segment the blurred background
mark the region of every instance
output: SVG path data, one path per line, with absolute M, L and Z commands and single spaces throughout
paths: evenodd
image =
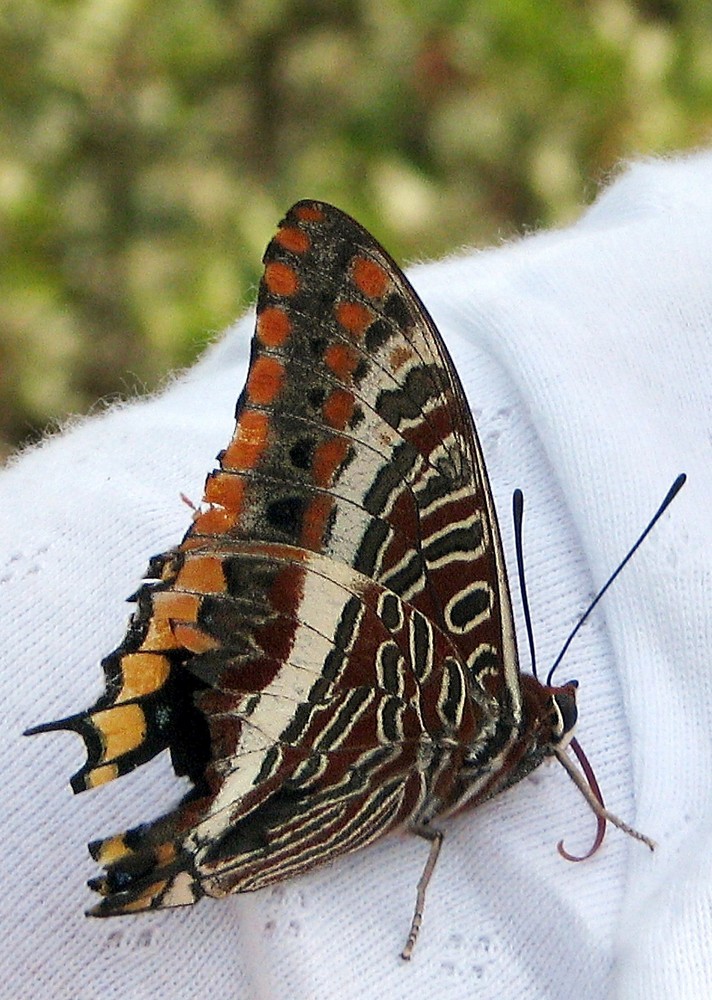
M 576 216 L 625 157 L 685 150 L 708 143 L 712 134 L 712 5 L 706 0 L 255 0 L 0 0 L 0 459 L 70 413 L 86 412 L 104 400 L 152 389 L 169 368 L 185 365 L 253 300 L 265 245 L 289 204 L 302 197 L 326 198 L 358 217 L 402 263 L 437 256 L 464 245 L 484 246 L 534 228 L 562 224 Z

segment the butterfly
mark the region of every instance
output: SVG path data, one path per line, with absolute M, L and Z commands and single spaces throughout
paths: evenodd
M 520 671 L 503 548 L 483 456 L 462 385 L 439 331 L 400 268 L 368 232 L 342 211 L 319 201 L 300 201 L 289 211 L 266 250 L 247 382 L 237 404 L 235 433 L 205 482 L 204 499 L 180 545 L 151 559 L 123 643 L 102 661 L 106 690 L 89 710 L 29 731 L 76 731 L 86 743 L 87 761 L 70 781 L 75 793 L 110 782 L 168 749 L 176 774 L 189 777 L 192 789 L 168 814 L 126 832 L 90 843 L 90 853 L 106 870 L 89 884 L 103 897 L 91 913 L 104 916 L 192 904 L 202 897 L 262 889 L 359 848 L 394 830 L 410 831 L 432 842 L 404 957 L 410 956 L 422 915 L 425 887 L 440 848 L 442 818 L 483 801 L 521 780 L 550 755 L 562 756 L 576 722 L 576 684 L 550 685 Z

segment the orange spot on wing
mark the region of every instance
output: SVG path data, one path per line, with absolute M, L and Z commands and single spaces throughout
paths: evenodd
M 258 315 L 256 325 L 256 337 L 267 347 L 276 348 L 282 346 L 288 338 L 291 331 L 291 323 L 284 310 L 276 306 L 265 307 Z
M 149 885 L 137 899 L 123 904 L 120 912 L 124 913 L 139 912 L 150 908 L 152 903 L 164 890 L 168 884 L 168 880 L 163 880 Z
M 207 503 L 216 504 L 224 508 L 233 516 L 239 514 L 243 504 L 246 485 L 243 477 L 238 474 L 232 473 L 218 472 L 210 475 L 206 481 L 205 493 L 204 498 Z
M 193 533 L 195 530 L 195 522 L 189 530 L 189 532 L 184 538 L 180 546 L 181 551 L 190 551 L 199 548 L 205 548 L 205 539 L 197 532 Z
M 356 256 L 352 264 L 352 279 L 355 285 L 366 295 L 370 298 L 383 298 L 389 284 L 389 277 L 385 270 L 371 259 Z
M 87 788 L 94 788 L 113 780 L 119 776 L 118 767 L 114 764 L 108 764 L 93 769 L 86 775 L 85 782 Z
M 350 443 L 348 439 L 340 437 L 335 437 L 321 443 L 315 450 L 312 465 L 313 478 L 316 485 L 325 488 L 331 485 L 335 473 L 349 453 Z
M 157 860 L 160 864 L 164 864 L 176 857 L 177 852 L 175 844 L 168 842 L 158 845 L 155 849 L 155 855 Z
M 190 530 L 192 534 L 206 536 L 223 534 L 231 530 L 235 525 L 237 517 L 237 512 L 219 507 L 213 507 L 196 517 Z M 201 546 L 205 543 L 201 539 L 194 540 L 187 538 L 182 544 L 182 548 L 186 550 Z
M 308 506 L 303 519 L 300 543 L 306 549 L 317 552 L 321 550 L 325 531 L 329 516 L 333 508 L 334 501 L 328 493 L 322 493 L 315 496 Z
M 335 312 L 337 322 L 344 328 L 353 334 L 362 335 L 372 322 L 374 317 L 373 312 L 368 308 L 357 302 L 341 302 L 336 305 Z
M 269 405 L 279 393 L 282 386 L 285 372 L 284 367 L 280 361 L 273 357 L 263 356 L 256 359 L 251 368 L 247 383 L 247 393 L 251 402 L 257 405 Z
M 267 443 L 269 424 L 268 415 L 262 412 L 248 409 L 243 411 L 240 416 L 232 439 L 223 455 L 222 463 L 223 468 L 236 470 L 251 469 L 255 467 Z
M 211 594 L 224 593 L 227 588 L 221 559 L 217 556 L 211 555 L 194 555 L 187 558 L 177 577 L 175 585 L 177 591 L 191 591 L 200 594 Z
M 325 217 L 323 210 L 316 205 L 312 204 L 313 205 L 301 205 L 294 210 L 294 214 L 299 220 L 303 221 L 320 222 L 324 221 Z
M 161 652 L 177 648 L 177 644 L 168 621 L 154 616 L 149 623 L 147 631 L 141 646 L 141 652 L 150 652 L 152 651 Z
M 142 708 L 136 702 L 117 706 L 91 714 L 91 721 L 99 734 L 102 742 L 103 752 L 102 757 L 104 761 L 111 761 L 134 749 L 140 745 L 146 734 L 146 720 Z
M 123 857 L 130 856 L 133 852 L 125 843 L 123 835 L 119 835 L 113 837 L 107 838 L 100 843 L 97 848 L 92 850 L 92 855 L 97 862 L 106 865 Z
M 220 641 L 211 636 L 198 627 L 182 623 L 177 623 L 173 625 L 173 631 L 177 640 L 183 648 L 197 654 L 209 651 L 220 647 Z
M 118 703 L 137 698 L 156 691 L 162 687 L 170 674 L 170 664 L 166 657 L 156 653 L 146 652 L 137 652 L 124 655 L 121 659 L 122 686 L 116 701 Z
M 410 346 L 399 346 L 391 351 L 389 358 L 391 368 L 396 372 L 404 365 L 410 361 L 415 357 L 415 352 Z
M 359 362 L 359 354 L 353 349 L 344 344 L 336 343 L 329 346 L 325 352 L 324 359 L 326 364 L 339 379 L 344 382 L 349 381 Z
M 355 402 L 353 394 L 343 389 L 335 389 L 327 398 L 323 404 L 322 409 L 322 414 L 325 420 L 336 429 L 343 430 L 351 419 L 353 415 Z
M 285 263 L 278 261 L 274 261 L 266 264 L 264 275 L 264 281 L 266 286 L 270 293 L 281 296 L 291 296 L 296 292 L 299 286 L 299 279 L 294 269 Z
M 200 606 L 200 597 L 194 593 L 164 591 L 153 593 L 152 600 L 155 616 L 173 621 L 190 622 L 196 622 Z
M 304 231 L 292 226 L 283 226 L 276 234 L 274 239 L 279 245 L 288 250 L 298 253 L 303 253 L 309 249 L 311 242 L 308 236 Z

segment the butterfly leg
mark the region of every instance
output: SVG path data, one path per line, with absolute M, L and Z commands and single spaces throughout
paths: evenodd
M 427 861 L 417 886 L 416 904 L 406 944 L 401 954 L 404 960 L 410 959 L 417 939 L 422 921 L 425 902 L 425 894 L 439 855 L 443 839 L 443 832 L 437 829 L 424 824 L 409 827 L 410 832 L 429 841 L 431 845 Z

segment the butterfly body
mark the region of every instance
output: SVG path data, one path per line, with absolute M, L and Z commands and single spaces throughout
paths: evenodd
M 169 814 L 129 832 L 93 843 L 89 849 L 107 871 L 91 884 L 104 897 L 93 913 L 107 915 L 192 903 L 201 896 L 252 890 L 286 879 L 400 828 L 426 834 L 440 818 L 490 797 L 527 774 L 566 740 L 575 722 L 575 687 L 553 688 L 520 674 L 502 545 L 483 459 L 465 395 L 442 339 L 402 272 L 371 236 L 349 217 L 322 202 L 300 202 L 290 210 L 267 250 L 247 383 L 237 405 L 235 434 L 206 481 L 204 500 L 180 546 L 152 560 L 123 644 L 103 661 L 107 691 L 89 711 L 34 730 L 75 729 L 86 741 L 88 762 L 71 780 L 75 791 L 104 784 L 168 748 L 176 771 L 189 777 L 194 789 Z

